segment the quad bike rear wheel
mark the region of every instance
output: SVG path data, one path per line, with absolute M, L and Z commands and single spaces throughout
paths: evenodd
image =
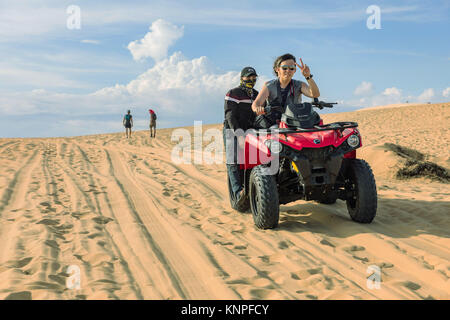
M 276 180 L 273 175 L 264 174 L 264 169 L 262 166 L 258 166 L 253 168 L 250 175 L 249 184 L 249 191 L 250 205 L 255 225 L 261 229 L 270 229 L 278 226 L 279 218 L 279 198 Z
M 375 217 L 377 209 L 377 195 L 375 179 L 369 164 L 365 161 L 360 159 L 350 159 L 346 170 L 345 179 L 345 187 L 347 195 L 347 200 L 346 200 L 348 212 L 353 220 L 360 223 L 371 223 Z

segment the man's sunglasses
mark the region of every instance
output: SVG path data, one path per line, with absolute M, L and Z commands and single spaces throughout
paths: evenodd
M 279 66 L 283 69 L 281 70 L 287 71 L 288 69 L 292 71 L 294 71 L 296 68 L 296 66 L 282 65 L 283 66 Z

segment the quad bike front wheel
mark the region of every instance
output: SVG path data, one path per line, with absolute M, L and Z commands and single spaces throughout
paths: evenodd
M 279 218 L 279 199 L 276 180 L 273 175 L 264 174 L 264 169 L 262 166 L 258 166 L 253 168 L 250 175 L 249 184 L 249 191 L 250 205 L 255 225 L 261 229 L 270 229 L 278 226 Z
M 371 223 L 375 217 L 377 209 L 377 195 L 375 179 L 369 164 L 365 161 L 360 159 L 350 159 L 346 170 L 345 179 L 345 188 L 347 195 L 347 200 L 346 200 L 348 212 L 353 220 L 360 223 Z

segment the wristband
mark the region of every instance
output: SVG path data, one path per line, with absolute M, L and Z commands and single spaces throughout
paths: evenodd
M 306 80 L 311 80 L 309 79 L 313 78 L 313 76 L 311 73 L 309 77 L 305 77 Z

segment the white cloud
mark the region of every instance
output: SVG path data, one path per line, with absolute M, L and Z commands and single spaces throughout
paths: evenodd
M 100 41 L 96 40 L 86 39 L 82 40 L 81 39 L 81 43 L 92 44 L 96 44 L 94 45 L 100 44 Z
M 104 88 L 92 94 L 92 96 L 101 99 L 112 99 L 122 101 L 134 101 L 134 104 L 144 105 L 148 104 L 157 105 L 167 112 L 182 115 L 192 115 L 198 112 L 197 118 L 203 117 L 201 113 L 206 114 L 211 113 L 211 106 L 220 103 L 227 91 L 239 83 L 239 72 L 233 71 L 222 73 L 216 72 L 214 67 L 205 56 L 190 60 L 184 57 L 179 51 L 171 56 L 159 61 L 152 67 L 127 84 Z
M 368 95 L 372 93 L 373 89 L 373 84 L 369 82 L 364 81 L 359 85 L 358 85 L 354 91 L 354 95 Z
M 424 103 L 429 102 L 434 103 L 439 102 L 438 98 L 435 94 L 435 90 L 431 88 L 424 90 L 421 94 L 417 95 L 407 95 L 403 93 L 403 90 L 396 87 L 385 88 L 382 92 L 372 95 L 359 97 L 356 99 L 346 101 L 346 104 L 351 107 L 357 107 L 362 108 L 367 107 L 388 105 L 392 104 L 407 103 Z M 450 96 L 450 87 L 443 90 L 442 96 L 446 97 Z
M 192 59 L 188 59 L 180 52 L 176 52 L 169 56 L 163 56 L 169 47 L 167 43 L 155 52 L 150 52 L 150 56 L 157 59 L 153 66 L 126 84 L 117 84 L 113 86 L 104 88 L 88 94 L 79 94 L 57 93 L 41 89 L 36 89 L 28 92 L 12 93 L 0 95 L 0 113 L 9 116 L 32 115 L 39 116 L 43 114 L 51 115 L 58 118 L 57 124 L 65 124 L 52 128 L 60 135 L 99 133 L 100 123 L 104 120 L 106 125 L 105 130 L 113 130 L 121 127 L 121 120 L 120 115 L 127 109 L 131 109 L 136 119 L 136 129 L 147 129 L 148 106 L 157 111 L 160 123 L 168 126 L 187 125 L 195 120 L 202 120 L 206 123 L 216 123 L 223 120 L 223 100 L 226 93 L 229 89 L 239 84 L 240 71 L 221 71 L 205 56 Z M 258 86 L 262 86 L 267 79 L 262 75 L 258 80 Z M 111 118 L 116 119 L 118 114 L 118 126 Z M 90 121 L 85 121 L 86 115 L 90 117 Z M 156 26 L 166 24 L 160 21 Z M 151 32 L 156 32 L 154 27 Z
M 421 102 L 428 102 L 433 98 L 435 94 L 434 95 L 434 90 L 431 88 L 425 90 L 418 96 L 418 100 Z
M 87 85 L 80 82 L 74 81 L 66 78 L 62 73 L 52 72 L 41 70 L 31 70 L 30 68 L 9 66 L 5 63 L 0 63 L 0 81 L 3 85 L 13 85 L 42 87 L 43 86 L 53 88 L 80 88 L 87 87 Z
M 132 54 L 134 60 L 140 60 L 144 58 L 150 57 L 157 61 L 161 60 L 167 56 L 168 48 L 175 43 L 175 41 L 182 37 L 184 32 L 184 27 L 179 27 L 161 19 L 157 19 L 150 27 L 150 31 L 145 35 L 143 39 L 137 40 L 129 43 L 128 48 Z
M 401 95 L 401 90 L 395 87 L 391 87 L 393 88 L 386 88 L 383 92 L 382 94 L 385 96 L 396 97 L 400 97 Z

